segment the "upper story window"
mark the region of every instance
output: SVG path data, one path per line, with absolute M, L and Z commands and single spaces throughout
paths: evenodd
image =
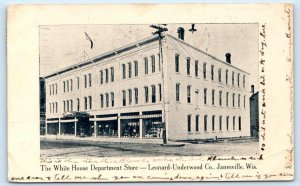
M 241 115 L 240 117 L 239 115 L 238 120 L 238 130 L 241 131 L 242 127 Z
M 130 106 L 132 103 L 132 90 L 130 89 L 128 90 L 128 94 L 129 102 L 128 100 Z
M 156 89 L 155 85 L 153 85 L 151 86 L 152 92 L 152 103 L 155 103 L 156 101 Z
M 226 83 L 227 85 L 228 83 L 228 72 L 230 72 L 226 69 L 225 79 Z
M 175 72 L 178 72 L 179 74 L 179 67 L 180 59 L 180 55 L 179 54 L 175 54 Z
M 207 104 L 207 88 L 204 88 L 204 104 Z
M 87 75 L 84 75 L 84 87 L 87 88 Z
M 211 80 L 214 80 L 214 65 L 211 65 Z
M 195 120 L 195 128 L 196 132 L 199 132 L 199 115 L 196 115 Z
M 229 104 L 228 101 L 229 103 L 228 99 L 229 101 L 229 92 L 226 92 L 226 106 L 230 105 Z
M 126 65 L 124 64 L 122 64 L 122 78 L 125 79 L 126 79 Z
M 138 89 L 136 88 L 135 87 L 134 92 L 135 104 L 138 104 Z
M 145 97 L 145 103 L 148 103 L 149 101 L 149 91 L 147 86 L 144 87 Z
M 219 91 L 219 105 L 222 106 L 222 91 Z
M 220 69 L 218 69 L 218 81 L 221 82 L 222 80 L 222 70 Z
M 226 130 L 229 130 L 229 116 L 227 116 L 226 119 Z
M 69 92 L 69 80 L 67 80 L 66 83 L 66 91 Z
M 57 82 L 56 84 L 55 82 L 55 94 L 59 93 L 58 92 Z
M 105 83 L 108 83 L 109 81 L 109 70 L 107 69 L 105 69 Z
M 238 106 L 240 109 L 240 94 L 238 94 Z
M 152 73 L 155 73 L 156 65 L 154 64 L 156 64 L 155 60 L 155 56 L 153 55 L 152 54 L 151 59 Z
M 191 103 L 191 87 L 189 84 L 187 87 L 187 102 L 190 103 Z
M 232 86 L 234 86 L 234 80 L 235 72 L 232 72 Z
M 112 67 L 110 68 L 111 76 L 111 82 L 114 82 L 114 67 Z
M 212 131 L 215 131 L 215 115 L 213 115 L 212 118 Z
M 89 98 L 89 109 L 92 109 L 92 97 L 91 96 L 87 97 Z
M 191 61 L 189 57 L 188 57 L 186 62 L 187 74 L 188 75 L 190 75 L 190 62 L 191 64 L 190 60 Z
M 206 77 L 206 73 L 207 69 L 206 68 L 207 64 L 205 63 L 203 63 L 203 78 L 206 79 L 207 75 Z
M 88 102 L 87 97 L 84 97 L 84 109 L 87 110 L 88 106 L 87 108 Z
M 79 91 L 80 87 L 80 78 L 79 77 L 75 78 L 77 79 L 77 88 Z
M 145 74 L 148 74 L 148 58 L 146 57 L 145 56 L 144 60 Z
M 234 108 L 235 106 L 235 93 L 233 93 L 232 98 L 232 102 Z
M 243 75 L 243 88 L 245 88 L 245 75 Z
M 208 116 L 206 115 L 204 115 L 204 131 L 207 131 L 207 120 Z
M 114 107 L 114 92 L 112 92 L 110 93 L 111 101 L 111 107 Z
M 80 100 L 81 99 L 77 98 L 77 111 L 80 111 Z
M 122 105 L 125 106 L 126 106 L 126 91 L 124 89 L 122 92 L 123 99 L 122 100 Z
M 237 78 L 237 84 L 239 88 L 240 86 L 240 73 L 238 73 Z
M 100 84 L 103 84 L 103 70 L 101 70 L 100 73 Z
M 70 79 L 70 91 L 73 91 L 73 79 Z
M 180 85 L 178 82 L 176 85 L 176 101 L 179 102 L 180 100 Z
M 162 88 L 161 84 L 158 84 L 159 94 L 159 101 L 163 100 L 162 99 Z
M 235 130 L 235 116 L 233 116 L 233 130 Z
M 132 76 L 132 65 L 130 61 L 128 64 L 128 78 L 131 78 Z
M 138 75 L 138 61 L 134 61 L 135 75 L 136 78 Z
M 213 88 L 212 93 L 212 105 L 214 105 L 215 101 L 214 102 L 215 98 L 214 100 L 215 96 L 215 90 Z
M 219 130 L 222 131 L 222 116 L 219 116 Z
M 109 94 L 107 93 L 105 94 L 106 102 L 106 107 L 109 107 Z
M 67 82 L 63 81 L 63 92 L 66 92 L 66 83 Z M 51 88 L 50 86 L 50 90 L 51 92 Z M 51 93 L 50 94 L 51 96 Z
M 243 105 L 244 109 L 246 106 L 246 96 L 244 94 Z
M 88 74 L 89 80 L 89 87 L 93 86 L 92 85 L 92 75 L 90 74 Z
M 161 70 L 161 63 L 160 54 L 159 53 L 157 54 L 158 58 L 158 66 L 160 72 Z
M 188 115 L 187 117 L 187 121 L 188 127 L 187 125 L 188 129 L 188 132 L 191 132 L 191 115 Z
M 104 106 L 104 95 L 102 93 L 100 96 L 100 107 L 103 108 Z
M 199 66 L 199 62 L 197 61 L 195 61 L 195 76 L 198 77 Z

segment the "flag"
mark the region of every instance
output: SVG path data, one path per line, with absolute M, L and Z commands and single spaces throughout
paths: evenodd
M 92 46 L 90 46 L 92 50 L 93 46 L 93 42 L 89 35 L 85 32 L 86 40 L 89 40 L 91 45 Z

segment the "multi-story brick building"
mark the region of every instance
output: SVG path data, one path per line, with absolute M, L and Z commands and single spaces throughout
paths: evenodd
M 245 136 L 250 136 L 249 97 L 248 85 L 249 81 L 249 74 L 231 64 L 230 53 L 226 54 L 226 60 L 220 60 L 183 41 L 184 40 L 167 35 L 161 39 L 162 47 L 161 54 L 159 48 L 159 36 L 153 36 L 92 58 L 83 62 L 52 73 L 44 77 L 46 85 L 46 134 L 104 137 L 129 138 L 162 138 L 162 130 L 166 128 L 166 136 L 170 140 L 204 139 L 217 137 L 221 138 Z

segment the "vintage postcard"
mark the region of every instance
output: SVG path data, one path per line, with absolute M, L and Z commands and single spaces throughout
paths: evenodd
M 195 181 L 245 181 L 294 180 L 293 47 L 293 6 L 289 4 L 160 4 L 117 5 L 103 4 L 101 5 L 13 5 L 8 8 L 7 28 L 8 110 L 8 180 L 12 182 L 150 182 Z

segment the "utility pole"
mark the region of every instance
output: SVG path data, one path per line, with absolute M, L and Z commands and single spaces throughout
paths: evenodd
M 165 37 L 161 34 L 164 32 L 168 31 L 169 30 L 165 27 L 161 27 L 164 26 L 166 26 L 166 24 L 162 24 L 162 26 L 160 25 L 151 25 L 149 26 L 157 30 L 151 34 L 154 34 L 152 35 L 158 34 L 159 38 L 159 63 L 161 68 L 162 82 L 162 87 L 161 85 L 162 92 L 163 96 L 162 94 L 163 113 L 163 117 L 164 125 L 163 125 L 164 127 L 162 137 L 163 135 L 163 144 L 167 144 L 167 142 L 166 119 L 165 101 L 165 96 L 164 89 L 165 91 L 164 84 L 164 72 L 163 57 L 162 42 L 162 38 Z

